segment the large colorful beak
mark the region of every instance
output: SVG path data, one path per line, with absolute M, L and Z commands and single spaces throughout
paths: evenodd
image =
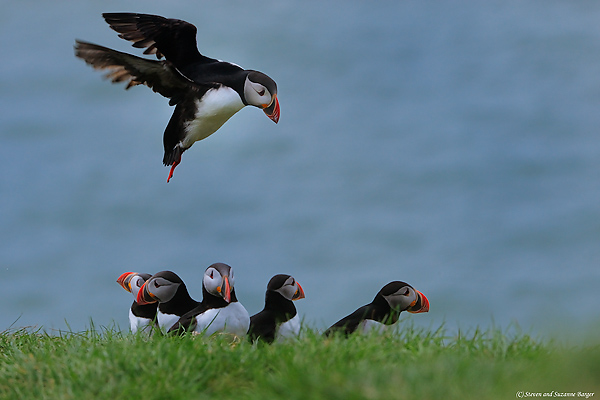
M 417 313 L 428 312 L 429 310 L 429 302 L 426 296 L 416 289 L 415 291 L 417 294 L 417 300 L 414 305 L 411 306 L 407 311 L 411 313 Z
M 271 103 L 271 104 L 263 108 L 263 110 L 268 117 L 273 121 L 277 124 L 280 116 L 280 110 L 279 103 L 277 97 L 277 95 L 275 94 Z
M 131 289 L 130 282 L 133 276 L 134 276 L 138 273 L 132 272 L 126 272 L 119 276 L 118 280 L 117 278 L 117 283 L 130 293 Z
M 231 299 L 231 290 L 228 276 L 224 276 L 223 278 L 223 282 L 221 286 L 216 289 L 227 303 L 230 303 Z
M 303 290 L 301 286 L 297 281 L 296 284 L 298 288 L 294 294 L 292 298 L 292 300 L 297 300 L 305 298 L 305 295 Z
M 154 303 L 158 301 L 158 300 L 149 290 L 147 285 L 148 281 L 146 281 L 139 290 L 137 295 L 136 302 L 140 305 L 142 305 Z

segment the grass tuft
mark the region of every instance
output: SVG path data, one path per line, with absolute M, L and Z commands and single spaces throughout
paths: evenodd
M 323 338 L 316 330 L 304 329 L 300 339 L 272 345 L 252 344 L 225 336 L 206 338 L 190 336 L 182 337 L 145 336 L 125 334 L 112 327 L 97 329 L 93 324 L 84 332 L 62 332 L 52 335 L 35 328 L 15 329 L 0 333 L 0 399 L 129 399 L 133 398 L 156 399 L 312 399 L 453 399 L 513 399 L 518 391 L 539 392 L 599 392 L 600 350 L 598 344 L 570 347 L 535 339 L 513 327 L 505 332 L 495 328 L 448 335 L 443 327 L 432 330 L 405 323 L 399 332 L 361 336 Z

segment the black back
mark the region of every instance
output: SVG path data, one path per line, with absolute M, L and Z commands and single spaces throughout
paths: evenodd
M 262 311 L 254 315 L 250 319 L 250 324 L 248 333 L 250 341 L 263 340 L 271 344 L 275 339 L 276 330 L 278 325 L 288 321 L 296 316 L 297 312 L 296 308 L 292 301 L 285 298 L 278 292 L 274 291 L 269 288 L 273 282 L 273 287 L 278 288 L 282 286 L 284 281 L 290 276 L 286 275 L 282 275 L 281 282 L 274 282 L 275 276 L 271 281 L 265 295 L 265 306 Z
M 230 303 L 226 302 L 222 297 L 213 295 L 214 294 L 209 293 L 203 285 L 203 300 L 190 310 L 183 315 L 181 317 L 168 331 L 168 333 L 181 335 L 188 331 L 193 331 L 196 327 L 197 322 L 196 317 L 210 309 L 224 308 L 230 304 L 238 301 L 235 293 L 235 289 L 231 289 L 231 294 Z
M 400 314 L 402 310 L 396 310 L 392 309 L 384 297 L 395 292 L 404 286 L 411 286 L 404 282 L 398 281 L 393 281 L 384 286 L 377 294 L 371 303 L 361 307 L 349 315 L 343 318 L 334 324 L 324 332 L 324 335 L 329 336 L 337 332 L 348 335 L 356 331 L 361 322 L 367 319 L 373 320 L 387 325 L 391 325 L 398 321 Z

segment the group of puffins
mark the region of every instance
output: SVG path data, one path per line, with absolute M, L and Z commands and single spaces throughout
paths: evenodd
M 275 81 L 262 72 L 244 69 L 236 64 L 207 57 L 199 52 L 196 42 L 197 27 L 185 21 L 154 15 L 134 13 L 103 13 L 104 19 L 120 38 L 133 42 L 133 47 L 145 49 L 144 54 L 157 56 L 157 60 L 143 58 L 84 41 L 76 40 L 75 55 L 94 68 L 107 71 L 107 76 L 113 83 L 126 82 L 126 89 L 143 84 L 165 97 L 175 109 L 163 135 L 164 153 L 163 164 L 171 167 L 167 182 L 172 178 L 175 167 L 181 162 L 182 154 L 196 142 L 213 134 L 231 117 L 247 105 L 259 108 L 275 123 L 279 122 L 280 110 Z M 130 327 L 133 332 L 148 330 L 176 334 L 186 332 L 209 335 L 219 332 L 229 333 L 239 336 L 247 335 L 252 341 L 260 339 L 270 342 L 282 337 L 299 335 L 300 323 L 293 301 L 304 298 L 304 290 L 291 275 L 276 275 L 268 282 L 264 309 L 251 317 L 235 296 L 233 273 L 231 266 L 217 262 L 206 269 L 202 285 L 203 299 L 199 302 L 191 298 L 184 283 L 178 275 L 170 271 L 162 271 L 153 275 L 130 272 L 121 275 L 117 282 L 134 295 L 135 300 L 130 310 Z M 346 334 L 395 323 L 403 310 L 413 313 L 428 312 L 429 303 L 426 297 L 407 283 L 395 281 L 384 286 L 370 304 L 361 307 L 326 330 L 326 336 L 338 331 Z
M 239 302 L 235 293 L 233 268 L 223 263 L 215 263 L 208 267 L 204 274 L 202 284 L 203 299 L 199 302 L 191 297 L 185 284 L 177 274 L 171 271 L 162 271 L 152 275 L 144 273 L 125 272 L 116 280 L 124 289 L 132 293 L 135 299 L 129 311 L 130 328 L 133 333 L 142 332 L 180 335 L 190 333 L 210 336 L 219 333 L 231 334 L 237 337 L 247 336 L 250 341 L 262 341 L 270 343 L 299 335 L 301 326 L 300 319 L 293 301 L 304 298 L 305 294 L 301 285 L 291 275 L 279 274 L 272 277 L 267 286 L 264 309 L 250 317 L 245 307 Z M 401 312 L 420 313 L 429 311 L 429 300 L 420 292 L 405 282 L 395 281 L 387 284 L 378 292 L 373 301 L 335 323 L 323 333 L 328 336 L 337 332 L 346 336 L 356 331 L 364 333 L 374 330 L 380 331 L 397 322 Z

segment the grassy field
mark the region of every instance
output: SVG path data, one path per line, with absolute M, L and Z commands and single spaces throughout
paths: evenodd
M 574 393 L 576 398 L 587 398 L 582 393 L 596 393 L 591 398 L 600 398 L 600 342 L 572 347 L 532 339 L 527 334 L 504 332 L 496 329 L 449 336 L 441 328 L 436 331 L 415 328 L 408 324 L 395 334 L 324 338 L 308 328 L 300 340 L 274 345 L 256 345 L 222 336 L 208 339 L 197 337 L 144 337 L 125 334 L 109 328 L 56 335 L 25 329 L 0 333 L 0 399 L 283 399 L 290 400 L 345 399 L 508 399 L 535 393 L 551 395 Z

